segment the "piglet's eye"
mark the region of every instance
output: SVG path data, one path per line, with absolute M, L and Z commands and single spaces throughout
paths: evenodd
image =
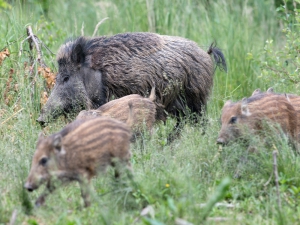
M 231 124 L 235 124 L 237 121 L 237 117 L 233 116 L 233 118 L 232 116 L 229 122 Z
M 39 164 L 43 166 L 45 166 L 48 160 L 46 157 L 42 157 L 44 158 L 41 158 Z

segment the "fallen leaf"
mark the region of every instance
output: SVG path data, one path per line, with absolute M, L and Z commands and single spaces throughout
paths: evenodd
M 40 67 L 38 67 L 38 74 L 42 75 L 45 79 L 47 86 L 47 87 L 49 90 L 52 89 L 55 83 L 55 81 L 56 75 L 52 72 L 51 72 L 50 68 L 44 67 L 46 68 Z
M 46 103 L 48 99 L 48 94 L 45 90 L 41 95 L 42 95 L 41 98 L 40 103 L 41 101 L 41 106 L 44 106 Z
M 12 83 L 13 83 L 13 79 L 14 69 L 11 68 L 10 71 L 8 79 L 6 83 L 6 87 L 3 95 L 4 99 L 6 105 L 9 105 L 10 103 L 13 98 L 13 97 L 10 92 L 11 91 Z

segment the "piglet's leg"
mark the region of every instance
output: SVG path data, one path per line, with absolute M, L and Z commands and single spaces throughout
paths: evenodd
M 46 197 L 50 194 L 55 190 L 55 187 L 50 183 L 52 182 L 48 181 L 45 189 L 43 192 L 38 198 L 35 203 L 36 208 L 37 207 L 41 207 L 40 206 L 44 205 Z
M 84 205 L 85 207 L 89 207 L 91 203 L 90 198 L 90 180 L 83 179 L 85 180 L 80 180 L 79 182 L 81 190 L 81 194 L 84 201 Z

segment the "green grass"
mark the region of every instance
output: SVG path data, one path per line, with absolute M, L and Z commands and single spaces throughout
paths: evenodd
M 251 155 L 242 143 L 236 143 L 222 148 L 216 145 L 216 141 L 220 127 L 219 120 L 221 107 L 227 99 L 237 100 L 250 95 L 255 88 L 266 89 L 269 84 L 260 82 L 258 66 L 247 60 L 247 53 L 251 52 L 255 54 L 262 50 L 266 39 L 273 39 L 276 49 L 283 45 L 279 24 L 272 1 L 251 0 L 247 1 L 219 0 L 214 1 L 170 0 L 161 1 L 147 0 L 124 1 L 119 0 L 109 1 L 101 6 L 95 1 L 65 1 L 53 0 L 50 5 L 48 14 L 44 17 L 42 8 L 35 0 L 25 3 L 11 1 L 11 10 L 0 10 L 0 49 L 8 46 L 11 54 L 0 67 L 0 148 L 0 224 L 8 224 L 14 210 L 17 210 L 16 224 L 175 224 L 175 220 L 180 218 L 195 224 L 200 224 L 205 219 L 205 224 L 299 224 L 300 210 L 298 203 L 300 199 L 299 157 L 286 141 L 275 136 L 271 141 L 279 151 L 278 164 L 282 210 L 278 209 L 274 175 L 267 183 L 273 171 L 273 147 L 264 146 L 258 137 L 251 137 L 250 142 L 258 146 L 259 152 Z M 103 175 L 93 179 L 93 204 L 89 209 L 82 208 L 83 204 L 80 194 L 79 186 L 75 183 L 59 188 L 48 199 L 45 207 L 35 208 L 33 204 L 42 189 L 32 193 L 25 192 L 22 186 L 28 174 L 38 135 L 42 130 L 35 121 L 39 114 L 41 93 L 44 89 L 43 78 L 34 71 L 31 76 L 23 64 L 29 61 L 30 52 L 25 41 L 22 56 L 18 54 L 21 42 L 24 38 L 26 25 L 31 25 L 36 35 L 55 53 L 60 45 L 69 37 L 81 35 L 82 29 L 85 35 L 91 36 L 97 23 L 105 17 L 110 17 L 98 28 L 97 35 L 110 35 L 123 32 L 140 31 L 150 31 L 162 34 L 182 36 L 195 41 L 206 50 L 214 39 L 225 55 L 228 66 L 228 73 L 216 71 L 214 79 L 214 87 L 208 104 L 207 119 L 209 124 L 205 127 L 187 121 L 179 137 L 170 144 L 166 144 L 166 140 L 174 125 L 175 120 L 169 119 L 165 125 L 160 124 L 155 127 L 152 137 L 146 133 L 131 146 L 134 175 L 133 181 L 125 175 L 118 184 L 113 179 L 112 169 Z M 43 49 L 46 64 L 56 72 L 55 55 Z M 45 131 L 50 134 L 59 130 L 65 125 L 65 121 L 61 120 L 48 126 Z M 212 207 L 217 201 L 234 204 L 235 208 Z M 10 88 L 6 87 L 11 67 L 14 71 Z M 139 216 L 144 207 L 149 207 L 151 212 L 145 216 Z M 240 180 L 233 177 L 237 170 L 241 176 Z M 217 217 L 225 218 L 224 222 L 214 222 Z M 9 102 L 5 105 L 6 96 L 11 96 Z M 240 160 L 242 156 L 247 159 L 247 164 Z

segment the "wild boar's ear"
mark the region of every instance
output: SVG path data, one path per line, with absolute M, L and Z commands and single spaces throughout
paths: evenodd
M 38 138 L 38 140 L 43 140 L 45 138 L 45 134 L 42 132 L 40 132 Z
M 247 98 L 243 98 L 242 100 L 241 107 L 241 111 L 242 115 L 249 116 L 252 114 L 250 112 L 248 106 Z
M 259 89 L 254 90 L 251 96 L 253 96 L 257 94 L 260 94 L 261 92 L 262 91 L 258 88 Z
M 224 105 L 224 107 L 229 105 L 233 103 L 232 102 L 231 100 L 227 100 Z
M 267 93 L 274 93 L 274 91 L 273 87 L 271 87 L 267 89 Z
M 53 142 L 53 146 L 56 150 L 60 151 L 62 146 L 62 138 L 60 134 L 58 134 L 54 136 Z
M 40 132 L 39 134 L 37 143 L 39 143 L 46 138 L 45 137 L 45 136 L 43 132 Z
M 288 94 L 284 93 L 286 99 L 290 102 L 290 98 L 289 98 Z
M 72 62 L 74 62 L 76 64 L 81 64 L 83 61 L 84 63 L 85 57 L 82 45 L 80 43 L 76 45 L 73 49 L 71 54 L 71 58 Z

